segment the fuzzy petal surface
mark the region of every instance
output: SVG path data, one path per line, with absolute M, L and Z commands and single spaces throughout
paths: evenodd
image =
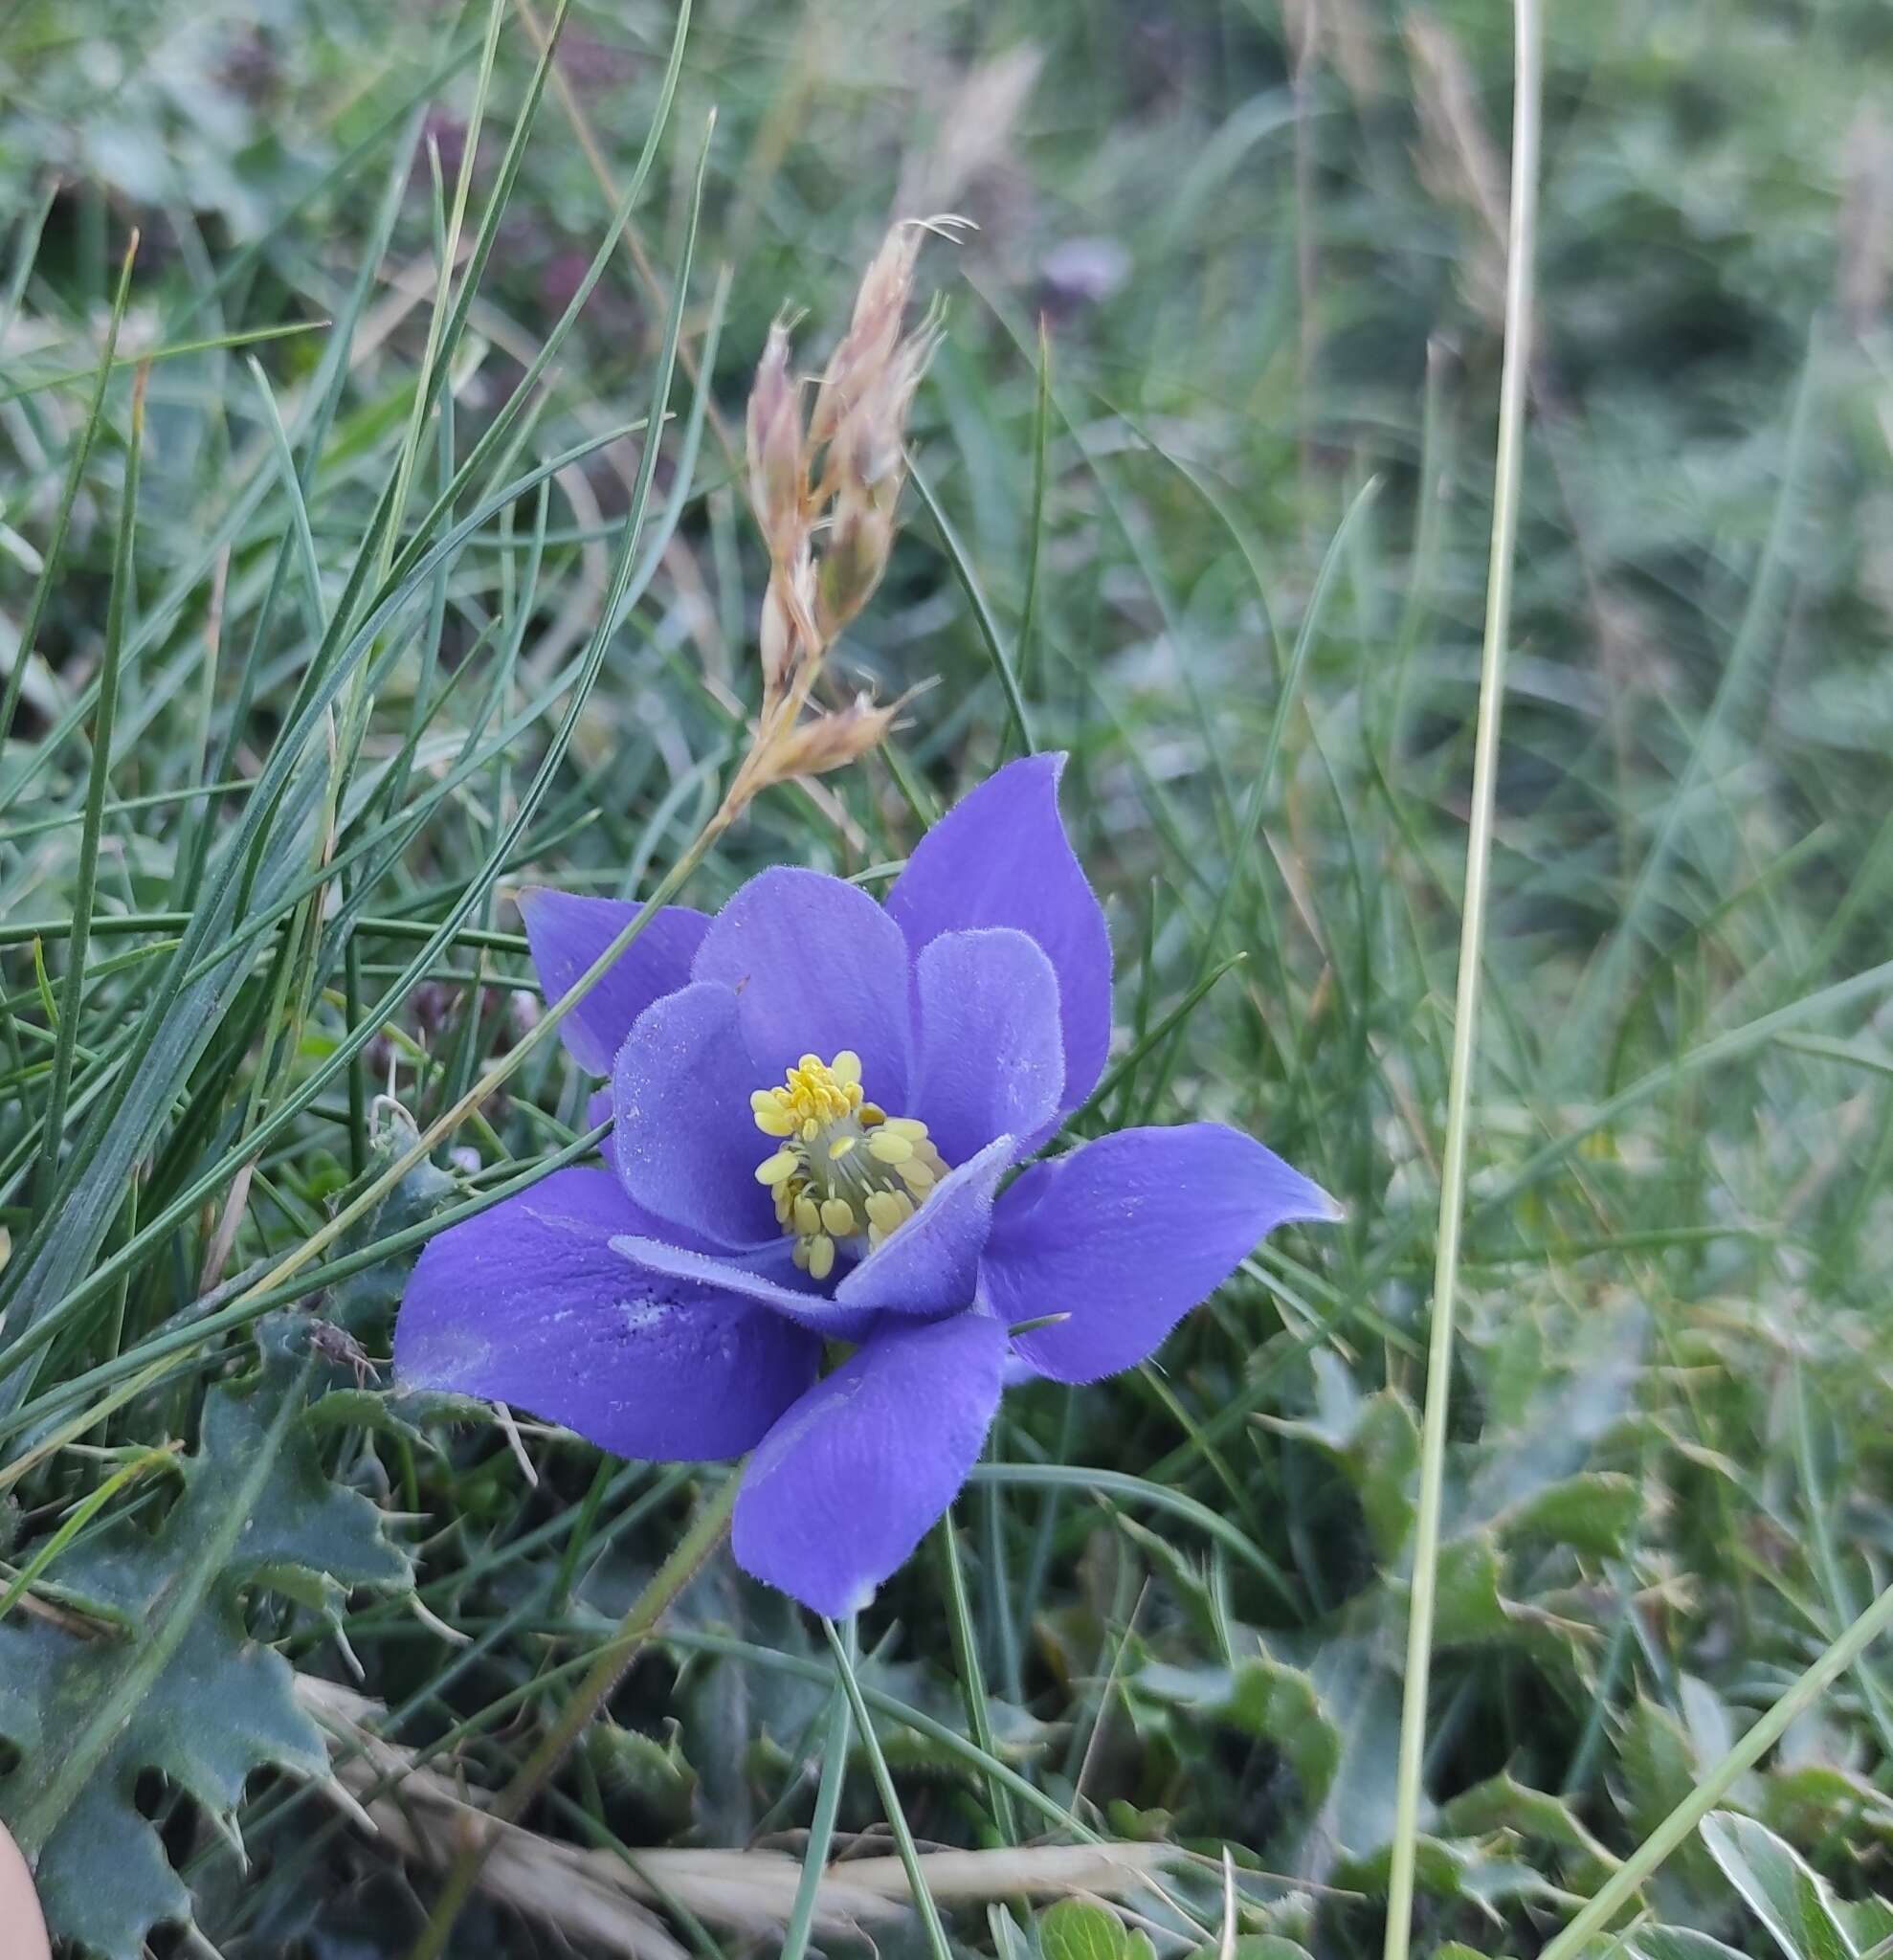
M 995 1187 L 1017 1155 L 1017 1141 L 1002 1135 L 941 1181 L 919 1211 L 849 1272 L 835 1289 L 835 1303 L 843 1307 L 930 1317 L 958 1312 L 974 1303 L 980 1258 L 991 1229 Z
M 590 1073 L 605 1076 L 636 1017 L 656 1000 L 689 984 L 692 960 L 709 924 L 708 916 L 684 906 L 661 907 L 589 994 L 560 1025 L 560 1039 Z M 642 908 L 634 903 L 571 894 L 546 887 L 529 887 L 520 893 L 518 904 L 546 1004 L 555 1005 Z
M 411 1277 L 395 1331 L 394 1367 L 400 1386 L 449 1391 L 508 1403 L 567 1426 L 619 1456 L 698 1461 L 749 1450 L 814 1379 L 820 1340 L 769 1310 L 712 1287 L 641 1270 L 612 1249 L 612 1239 L 645 1223 L 608 1170 L 568 1168 L 430 1241 Z
M 717 983 L 733 991 L 756 1088 L 773 1086 L 806 1052 L 826 1060 L 844 1048 L 860 1056 L 866 1095 L 893 1111 L 902 1108 L 908 1083 L 910 1036 L 909 962 L 905 940 L 880 904 L 858 888 L 827 875 L 795 867 L 775 867 L 747 881 L 713 920 L 693 963 L 695 980 Z
M 657 1001 L 639 1016 L 614 1060 L 612 1089 L 614 1121 L 610 1154 L 627 1192 L 639 1207 L 698 1241 L 727 1248 L 755 1246 L 779 1236 L 771 1201 L 753 1174 L 769 1147 L 755 1127 L 748 1100 L 757 1079 L 742 1036 L 737 997 L 726 987 L 700 981 Z
M 1009 1326 L 1054 1312 L 1069 1318 L 1018 1336 L 1014 1350 L 1041 1373 L 1071 1384 L 1097 1381 L 1146 1360 L 1184 1315 L 1214 1290 L 1267 1234 L 1289 1220 L 1332 1220 L 1340 1212 L 1326 1193 L 1258 1142 L 1219 1124 L 1130 1129 L 1088 1143 L 1066 1157 L 1029 1168 L 996 1204 L 981 1272 L 982 1301 Z
M 898 923 L 916 957 L 940 935 L 982 927 L 1010 926 L 1024 932 L 1043 949 L 1058 979 L 1065 1072 L 1058 1108 L 1066 1112 L 1081 1103 L 1100 1079 L 1108 1050 L 1112 1020 L 1111 950 L 1102 912 L 1067 836 L 1058 811 L 1058 787 L 1064 757 L 1042 753 L 1012 762 L 962 799 L 920 842 L 886 899 L 886 911 Z
M 978 1458 L 999 1398 L 1006 1330 L 986 1316 L 968 1312 L 938 1323 L 879 1330 L 843 1365 L 807 1392 L 773 1427 L 749 1463 L 735 1508 L 732 1549 L 745 1570 L 819 1612 L 837 1617 L 861 1610 L 946 1509 Z
M 999 1135 L 1032 1136 L 1056 1116 L 1065 1077 L 1058 978 L 1037 942 L 1014 928 L 996 927 L 944 934 L 927 945 L 917 959 L 918 1065 L 909 1113 L 924 1119 L 934 1143 L 950 1165 L 968 1161 Z

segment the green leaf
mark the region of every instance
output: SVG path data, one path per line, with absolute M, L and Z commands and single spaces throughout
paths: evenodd
M 1438 1821 L 1441 1832 L 1450 1837 L 1484 1837 L 1503 1830 L 1553 1845 L 1572 1855 L 1561 1863 L 1565 1879 L 1582 1890 L 1592 1889 L 1618 1860 L 1588 1832 L 1566 1802 L 1552 1793 L 1522 1785 L 1507 1771 L 1459 1793 L 1440 1809 Z
M 1619 1555 L 1641 1512 L 1641 1492 L 1636 1480 L 1620 1472 L 1586 1472 L 1546 1486 L 1505 1516 L 1500 1524 L 1505 1537 L 1529 1536 L 1566 1545 L 1580 1552 L 1600 1558 Z
M 1701 1837 L 1721 1870 L 1791 1960 L 1857 1960 L 1857 1949 L 1837 1919 L 1828 1887 L 1785 1841 L 1754 1820 L 1730 1811 L 1713 1812 L 1701 1825 Z
M 1700 1773 L 1719 1753 L 1713 1746 L 1712 1698 L 1705 1691 L 1683 1698 L 1691 1718 L 1688 1726 L 1667 1708 L 1639 1695 L 1624 1718 L 1618 1748 L 1618 1771 L 1626 1817 L 1638 1836 L 1646 1836 L 1695 1789 Z M 1714 1865 L 1700 1842 L 1693 1838 L 1679 1846 L 1666 1869 L 1691 1894 L 1712 1889 L 1716 1882 Z
M 1228 1949 L 1233 1960 L 1310 1960 L 1307 1949 L 1293 1940 L 1273 1933 L 1249 1933 L 1237 1935 Z M 1189 1960 L 1221 1960 L 1223 1949 L 1219 1945 L 1208 1944 L 1195 1949 Z
M 1410 1404 L 1396 1392 L 1388 1388 L 1363 1399 L 1339 1358 L 1324 1349 L 1309 1357 L 1317 1390 L 1314 1414 L 1300 1420 L 1269 1420 L 1267 1426 L 1281 1434 L 1307 1442 L 1330 1455 L 1353 1486 L 1377 1554 L 1390 1565 L 1404 1547 L 1412 1527 L 1419 1449 L 1418 1430 Z
M 264 1365 L 244 1384 L 215 1386 L 205 1399 L 199 1451 L 179 1465 L 184 1487 L 155 1533 L 125 1518 L 77 1543 L 56 1568 L 67 1589 L 105 1601 L 130 1623 L 126 1636 L 85 1638 L 40 1619 L 0 1625 L 0 1729 L 21 1751 L 21 1762 L 0 1787 L 0 1811 L 36 1865 L 48 1919 L 58 1935 L 111 1960 L 136 1960 L 155 1924 L 191 1921 L 190 1899 L 134 1798 L 140 1773 L 156 1770 L 229 1831 L 250 1773 L 268 1765 L 319 1774 L 327 1763 L 322 1735 L 296 1704 L 288 1662 L 250 1632 L 241 1601 L 246 1589 L 268 1587 L 331 1612 L 345 1586 L 403 1587 L 412 1576 L 408 1556 L 385 1536 L 382 1517 L 367 1499 L 329 1481 L 304 1416 L 308 1366 L 285 1352 L 291 1337 L 278 1325 L 262 1347 Z
M 1415 1515 L 1413 1494 L 1417 1475 L 1420 1435 L 1410 1404 L 1397 1392 L 1385 1388 L 1365 1402 L 1345 1463 L 1355 1485 L 1371 1538 L 1383 1562 L 1391 1564 L 1405 1546 Z
M 1481 1642 L 1507 1637 L 1513 1631 L 1512 1615 L 1501 1592 L 1501 1565 L 1495 1539 L 1487 1530 L 1451 1541 L 1441 1548 L 1437 1567 L 1435 1641 L 1439 1646 Z
M 1324 1708 L 1310 1675 L 1263 1656 L 1240 1663 L 1234 1672 L 1229 1704 L 1229 1718 L 1251 1734 L 1275 1744 L 1293 1768 L 1309 1809 L 1319 1808 L 1327 1793 L 1341 1756 L 1342 1738 Z
M 1599 1954 L 1613 1947 L 1627 1960 L 1745 1960 L 1736 1950 L 1704 1933 L 1689 1928 L 1667 1927 L 1643 1927 L 1627 1935 L 1620 1944 L 1607 1940 L 1599 1942 Z
M 1043 1960 L 1129 1960 L 1129 1937 L 1122 1922 L 1114 1914 L 1087 1899 L 1070 1898 L 1058 1902 L 1043 1914 L 1037 1926 L 1038 1941 Z

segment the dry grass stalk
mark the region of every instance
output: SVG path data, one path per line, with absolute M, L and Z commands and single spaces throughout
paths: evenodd
M 1015 129 L 1042 67 L 1042 53 L 1034 43 L 1023 42 L 969 69 L 939 112 L 939 135 L 930 146 L 910 156 L 902 170 L 896 210 L 963 208 L 968 195 L 987 176 L 1005 166 Z
M 1843 165 L 1845 185 L 1840 216 L 1837 295 L 1842 316 L 1851 331 L 1860 337 L 1871 331 L 1885 311 L 1893 271 L 1893 130 L 1878 104 L 1870 100 L 1862 104 L 1846 135 Z
M 483 1796 L 415 1762 L 413 1751 L 379 1738 L 371 1725 L 383 1712 L 378 1704 L 339 1684 L 299 1674 L 297 1699 L 327 1733 L 335 1762 L 328 1794 L 357 1825 L 406 1857 L 444 1867 L 475 1827 L 497 1831 L 480 1877 L 481 1888 L 523 1912 L 634 1960 L 682 1960 L 682 1950 L 648 1905 L 669 1900 L 708 1923 L 756 1934 L 779 1934 L 790 1915 L 802 1866 L 796 1857 L 775 1850 L 673 1849 L 638 1852 L 634 1865 L 604 1850 L 586 1850 L 511 1824 L 496 1826 L 481 1814 Z M 919 1861 L 931 1896 L 942 1904 L 978 1904 L 1013 1896 L 1128 1895 L 1183 1856 L 1173 1847 L 1142 1842 L 924 1852 Z M 898 1857 L 866 1857 L 831 1866 L 817 1890 L 813 1929 L 827 1936 L 851 1936 L 900 1918 L 908 1906 L 908 1882 Z
M 1462 268 L 1461 282 L 1468 301 L 1482 320 L 1495 326 L 1503 321 L 1503 272 L 1508 201 L 1504 169 L 1480 109 L 1475 80 L 1462 48 L 1444 24 L 1421 9 L 1409 13 L 1404 30 L 1412 61 L 1414 102 L 1420 127 L 1414 161 L 1423 185 L 1442 203 L 1460 207 L 1476 219 L 1475 242 Z
M 769 331 L 746 414 L 746 450 L 751 503 L 771 561 L 758 633 L 764 693 L 754 740 L 719 813 L 725 823 L 767 786 L 840 768 L 880 743 L 902 702 L 881 709 L 862 696 L 846 707 L 803 721 L 830 648 L 870 599 L 885 570 L 894 539 L 898 500 L 904 480 L 906 424 L 914 394 L 938 341 L 937 320 L 931 313 L 911 332 L 904 330 L 920 244 L 928 232 L 956 238 L 964 220 L 941 217 L 895 224 L 864 276 L 847 330 L 816 385 L 813 405 L 805 416 L 802 380 L 791 371 L 791 321 L 780 317 Z

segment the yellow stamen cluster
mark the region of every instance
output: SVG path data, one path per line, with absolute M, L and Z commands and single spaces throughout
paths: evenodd
M 912 1216 L 948 1169 L 919 1120 L 890 1115 L 863 1096 L 860 1057 L 844 1049 L 827 1062 L 809 1053 L 788 1071 L 783 1086 L 754 1091 L 750 1102 L 758 1130 L 781 1143 L 756 1169 L 756 1179 L 771 1191 L 778 1221 L 795 1240 L 794 1262 L 819 1281 L 832 1274 L 839 1245 L 861 1239 L 857 1251 L 871 1250 Z

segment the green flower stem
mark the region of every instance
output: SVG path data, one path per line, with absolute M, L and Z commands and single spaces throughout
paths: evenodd
M 1530 351 L 1540 89 L 1540 25 L 1537 0 L 1515 0 L 1515 88 L 1503 349 L 1495 473 L 1495 496 L 1441 1187 L 1394 1815 L 1384 1960 L 1407 1960 L 1410 1947 L 1436 1592 L 1458 1273 L 1505 657 L 1522 469 L 1522 443 Z
M 1853 1622 L 1742 1737 L 1621 1865 L 1563 1931 L 1544 1949 L 1540 1960 L 1572 1960 L 1589 1937 L 1604 1928 L 1670 1855 L 1694 1832 L 1704 1816 L 1722 1803 L 1732 1787 L 1878 1638 L 1893 1630 L 1893 1587 L 1889 1587 Z
M 523 1812 L 555 1772 L 590 1720 L 604 1706 L 642 1645 L 673 1603 L 727 1535 L 741 1481 L 741 1469 L 726 1478 L 624 1615 L 613 1635 L 600 1650 L 573 1697 L 485 1814 L 497 1823 L 511 1823 Z M 461 1910 L 474 1888 L 496 1832 L 478 1831 L 459 1848 L 427 1924 L 412 1950 L 410 1960 L 440 1960 Z

